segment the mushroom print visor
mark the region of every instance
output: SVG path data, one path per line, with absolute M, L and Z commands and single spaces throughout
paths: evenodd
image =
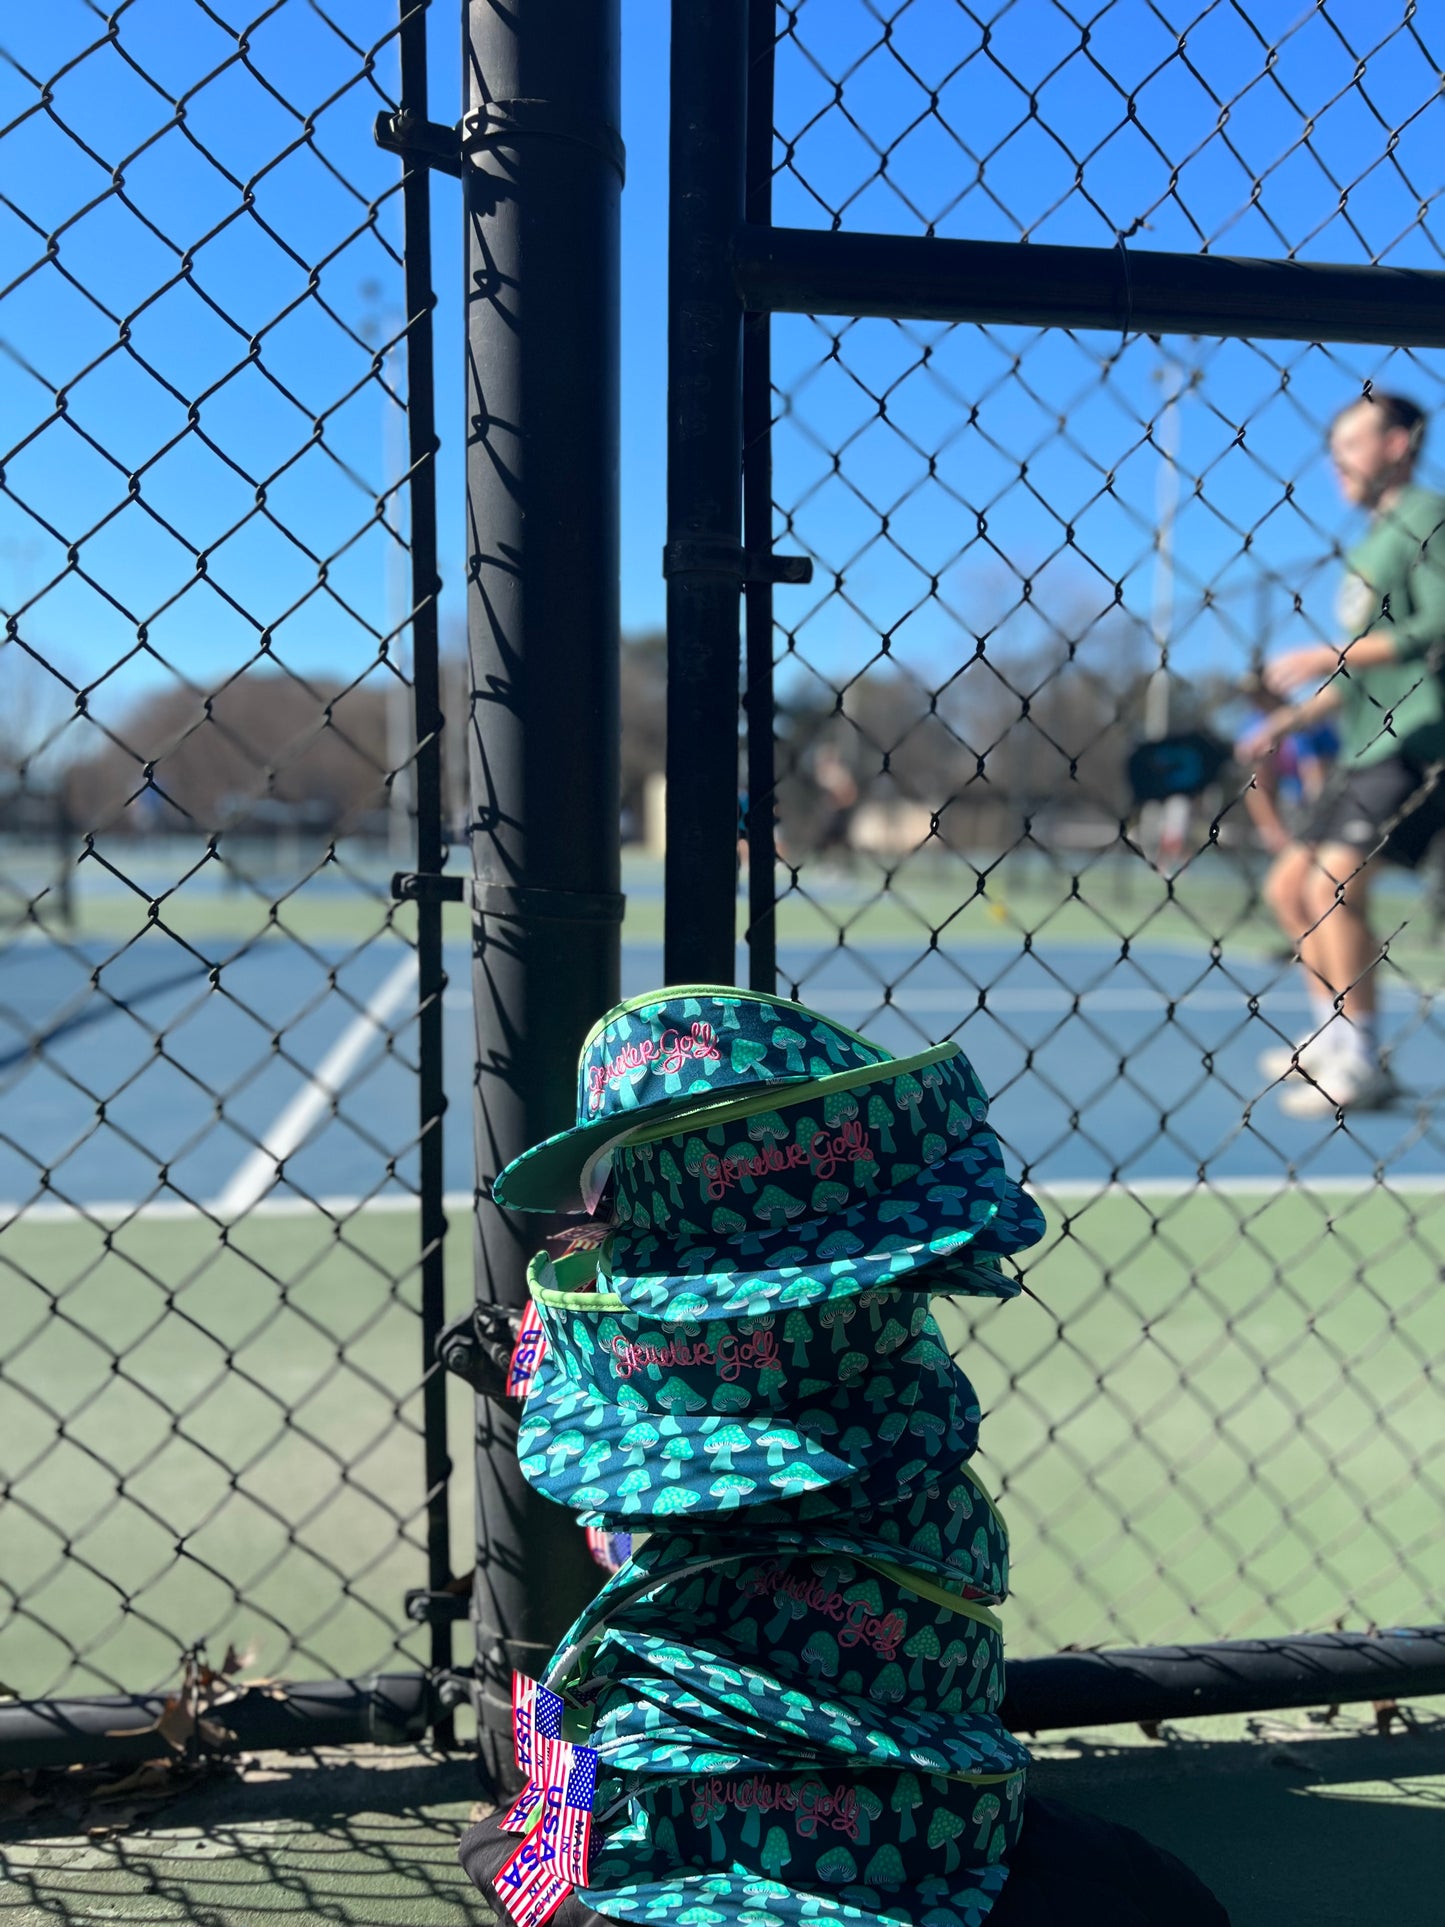
M 979 1927 L 1006 1882 L 1006 1855 L 1020 1831 L 1024 1773 L 959 1776 L 828 1767 L 793 1773 L 701 1773 L 634 1792 L 595 1846 L 583 1903 L 614 1919 L 695 1927 L 738 1922 L 740 1927 L 808 1927 L 841 1921 L 873 1927 Z
M 726 1319 L 812 1304 L 883 1286 L 903 1287 L 927 1269 L 933 1289 L 1008 1297 L 1018 1292 L 996 1261 L 1038 1242 L 1045 1227 L 1040 1209 L 1004 1171 L 998 1138 L 986 1127 L 987 1098 L 966 1058 L 951 1044 L 802 1091 L 756 1097 L 621 1141 L 611 1151 L 615 1232 L 599 1254 L 599 1282 L 632 1309 L 676 1320 Z
M 580 1310 L 538 1303 L 546 1349 L 527 1398 L 517 1444 L 523 1474 L 543 1495 L 579 1511 L 629 1523 L 671 1515 L 723 1514 L 816 1493 L 876 1470 L 889 1500 L 956 1467 L 976 1446 L 979 1406 L 971 1388 L 950 1358 L 923 1295 L 862 1293 L 847 1305 L 739 1321 L 665 1324 L 617 1309 Z
M 582 1202 L 583 1169 L 614 1138 L 638 1124 L 668 1113 L 736 1098 L 760 1087 L 806 1083 L 891 1060 L 889 1052 L 842 1026 L 789 1001 L 723 986 L 667 988 L 623 1003 L 603 1017 L 584 1043 L 579 1060 L 576 1124 L 516 1157 L 493 1182 L 492 1197 L 509 1210 L 570 1210 Z
M 856 1548 L 850 1553 L 727 1554 L 706 1564 L 693 1559 L 601 1633 L 587 1658 L 588 1741 L 603 1763 L 622 1773 L 662 1775 L 693 1771 L 699 1733 L 706 1733 L 710 1764 L 721 1770 L 798 1767 L 830 1760 L 962 1773 L 1013 1771 L 1026 1764 L 1027 1754 L 996 1717 L 1003 1690 L 1002 1630 L 994 1613 Z
M 634 1641 L 676 1640 L 683 1631 L 692 1654 L 736 1668 L 764 1666 L 786 1684 L 873 1702 L 875 1709 L 901 1704 L 949 1715 L 998 1712 L 1003 1686 L 1001 1627 L 993 1611 L 860 1539 L 832 1549 L 798 1544 L 759 1550 L 738 1530 L 727 1544 L 669 1534 L 651 1537 L 634 1551 L 625 1579 L 611 1581 L 584 1610 L 562 1644 L 572 1671 L 584 1657 L 590 1677 L 616 1670 L 608 1656 L 613 1646 L 632 1651 Z M 787 1730 L 789 1717 L 784 1709 L 777 1723 Z

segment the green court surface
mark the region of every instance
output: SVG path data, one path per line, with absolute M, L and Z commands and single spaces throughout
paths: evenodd
M 1439 1619 L 1439 1522 L 1445 1441 L 1435 1376 L 1445 1195 L 1431 1192 L 1042 1192 L 1052 1229 L 1025 1274 L 1039 1302 L 943 1304 L 939 1314 L 987 1412 L 980 1468 L 1010 1521 L 1016 1570 L 1006 1623 L 1013 1652 Z M 410 1214 L 367 1209 L 344 1221 L 257 1213 L 231 1229 L 224 1247 L 205 1218 L 144 1216 L 113 1231 L 73 1220 L 18 1221 L 0 1246 L 0 1320 L 10 1356 L 4 1455 L 11 1483 L 0 1572 L 25 1605 L 7 1632 L 0 1677 L 26 1698 L 58 1690 L 142 1690 L 175 1677 L 181 1648 L 200 1639 L 255 1647 L 255 1670 L 301 1678 L 394 1664 L 404 1589 L 423 1583 L 414 1220 Z M 469 1397 L 452 1388 L 453 1541 L 463 1570 L 470 1531 Z M 464 1231 L 449 1240 L 451 1296 L 463 1303 L 471 1252 Z
M 94 1922 L 144 1922 L 156 1927 L 284 1927 L 320 1919 L 341 1927 L 482 1927 L 493 1918 L 458 1867 L 455 1845 L 469 1822 L 474 1787 L 469 1764 L 408 1750 L 359 1749 L 351 1754 L 264 1757 L 237 1776 L 206 1785 L 98 1840 L 76 1831 L 76 1821 L 40 1807 L 20 1826 L 0 1832 L 0 1915 L 9 1927 L 67 1927 Z M 1439 1919 L 1439 1873 L 1445 1823 L 1445 1724 L 1423 1712 L 1418 1730 L 1393 1740 L 1368 1737 L 1366 1722 L 1348 1708 L 1329 1730 L 1296 1713 L 1279 1720 L 1196 1720 L 1151 1741 L 1125 1728 L 1037 1741 L 1035 1789 L 1131 1825 L 1193 1866 L 1226 1903 L 1234 1927 L 1354 1927 L 1379 1920 L 1393 1927 L 1433 1927 Z
M 174 1677 L 182 1648 L 200 1639 L 254 1648 L 256 1670 L 301 1678 L 368 1670 L 424 1650 L 401 1614 L 404 1590 L 426 1583 L 420 1514 L 424 1491 L 418 1384 L 422 1373 L 414 1213 L 362 1209 L 337 1226 L 321 1213 L 271 1214 L 263 1208 L 226 1233 L 204 1217 L 143 1217 L 111 1230 L 75 1220 L 19 1221 L 0 1240 L 0 1327 L 8 1336 L 5 1460 L 12 1483 L 0 1572 L 26 1608 L 6 1632 L 0 1677 L 27 1698 L 52 1690 L 143 1690 Z M 461 1570 L 470 1566 L 470 1397 L 458 1386 L 451 1400 L 452 1522 Z M 451 1240 L 449 1278 L 459 1307 L 469 1287 L 470 1245 L 465 1235 Z

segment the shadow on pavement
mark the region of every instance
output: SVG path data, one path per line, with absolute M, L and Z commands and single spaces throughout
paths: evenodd
M 61 1830 L 55 1812 L 38 1811 L 0 1837 L 0 1922 L 5 1927 L 79 1927 L 100 1921 L 186 1927 L 289 1927 L 306 1920 L 346 1927 L 485 1927 L 491 1917 L 455 1861 L 456 1842 L 469 1823 L 477 1790 L 470 1758 L 382 1748 L 320 1755 L 267 1755 L 237 1775 L 200 1785 L 102 1839 Z M 1035 1743 L 1037 1789 L 1133 1826 L 1193 1866 L 1227 1904 L 1235 1927 L 1332 1927 L 1377 1920 L 1391 1927 L 1434 1927 L 1440 1917 L 1439 1870 L 1445 1863 L 1445 1720 L 1382 1739 L 1366 1734 L 1357 1718 L 1338 1729 L 1272 1721 L 1232 1722 L 1229 1736 L 1203 1730 L 1226 1722 L 1200 1722 L 1151 1742 L 1118 1730 Z
M 1253 1735 L 1234 1738 L 1201 1737 L 1193 1730 L 1164 1728 L 1164 1743 L 1118 1742 L 1104 1734 L 1038 1746 L 1031 1782 L 1038 1789 L 1130 1825 L 1183 1859 L 1213 1888 L 1230 1912 L 1234 1927 L 1333 1927 L 1378 1921 L 1394 1927 L 1433 1927 L 1441 1918 L 1439 1870 L 1445 1863 L 1445 1720 L 1377 1739 L 1352 1722 L 1343 1732 L 1290 1722 L 1255 1721 Z
M 0 1920 L 8 1927 L 69 1927 L 69 1923 L 139 1922 L 208 1927 L 270 1927 L 270 1923 L 328 1922 L 343 1927 L 454 1927 L 491 1918 L 456 1861 L 456 1842 L 469 1823 L 477 1782 L 468 1756 L 441 1757 L 407 1749 L 375 1749 L 375 1754 L 271 1755 L 241 1773 L 198 1786 L 104 1839 L 59 1833 L 43 1811 L 0 1837 Z

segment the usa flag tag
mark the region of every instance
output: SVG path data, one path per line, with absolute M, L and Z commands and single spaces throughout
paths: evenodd
M 614 1532 L 602 1527 L 590 1526 L 585 1528 L 588 1550 L 594 1562 L 604 1570 L 610 1572 L 618 1572 L 631 1556 L 632 1537 L 629 1532 Z
M 527 1676 L 514 1671 L 512 1683 L 512 1714 L 515 1765 L 525 1781 L 522 1790 L 498 1823 L 505 1832 L 525 1833 L 532 1815 L 548 1784 L 557 1775 L 552 1752 L 561 1746 L 564 1703 L 561 1697 Z
M 525 1399 L 529 1392 L 533 1378 L 545 1355 L 547 1344 L 536 1300 L 529 1298 L 510 1359 L 506 1392 L 510 1398 Z
M 561 1742 L 549 1755 L 550 1775 L 535 1824 L 493 1880 L 500 1900 L 517 1927 L 543 1927 L 574 1887 L 586 1886 L 592 1814 L 596 1788 L 597 1754 L 592 1748 Z

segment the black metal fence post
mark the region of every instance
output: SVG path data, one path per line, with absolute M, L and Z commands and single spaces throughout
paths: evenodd
M 407 403 L 412 669 L 415 728 L 416 863 L 419 877 L 439 876 L 444 862 L 441 749 L 436 491 L 432 256 L 430 224 L 430 171 L 419 159 L 409 158 L 403 175 L 404 255 L 407 362 Z M 445 1320 L 445 1233 L 443 1138 L 443 1007 L 445 987 L 441 891 L 417 889 L 420 1276 L 423 1422 L 428 1592 L 437 1600 L 452 1579 L 448 1507 L 447 1376 L 435 1357 L 436 1342 Z M 400 27 L 401 113 L 427 120 L 426 10 L 404 5 Z M 436 1614 L 430 1621 L 429 1661 L 433 1671 L 445 1672 L 452 1664 L 452 1624 Z M 434 1729 L 438 1743 L 449 1747 L 455 1738 L 449 1712 Z
M 748 859 L 748 981 L 751 989 L 772 993 L 776 988 L 776 790 L 773 652 L 773 582 L 762 571 L 744 587 L 746 757 L 748 806 L 745 830 Z M 772 542 L 771 315 L 753 311 L 745 316 L 742 370 L 743 533 L 746 550 L 754 555 L 769 552 Z M 771 225 L 775 18 L 775 0 L 749 0 L 745 215 L 749 226 Z
M 710 0 L 674 0 L 672 12 L 670 158 L 667 543 L 666 547 L 668 654 L 667 846 L 665 876 L 665 969 L 668 980 L 730 982 L 734 975 L 737 879 L 739 598 L 741 580 L 742 304 L 731 272 L 731 245 L 744 213 L 748 8 Z
M 490 1179 L 516 1152 L 574 1119 L 576 1054 L 590 1025 L 619 995 L 620 879 L 618 668 L 618 392 L 620 16 L 617 0 L 469 0 L 466 25 L 467 297 L 469 746 L 475 922 L 473 985 L 476 1031 L 477 1293 L 488 1302 L 520 1303 L 525 1261 L 548 1222 L 505 1215 L 490 1200 Z M 513 1418 L 479 1401 L 477 1447 L 477 1572 L 473 1601 L 482 1769 L 496 1785 L 511 1775 L 509 1681 L 512 1668 L 534 1673 L 594 1585 L 584 1538 L 567 1512 L 538 1498 L 519 1475 Z

